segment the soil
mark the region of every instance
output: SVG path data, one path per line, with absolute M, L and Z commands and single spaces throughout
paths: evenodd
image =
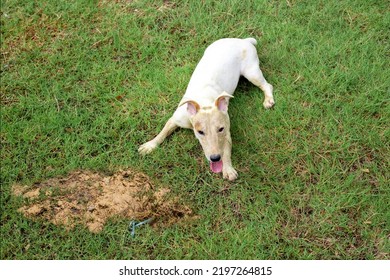
M 75 171 L 64 177 L 52 178 L 32 186 L 14 185 L 12 189 L 14 195 L 25 197 L 25 205 L 17 209 L 27 217 L 34 218 L 43 218 L 57 225 L 64 225 L 68 230 L 79 224 L 85 225 L 90 231 L 95 233 L 100 232 L 108 219 L 114 217 L 128 218 L 132 220 L 140 221 L 150 218 L 170 224 L 175 223 L 184 218 L 189 218 L 193 216 L 192 210 L 188 206 L 181 204 L 179 197 L 171 197 L 169 188 L 157 188 L 145 174 L 128 169 L 108 175 L 90 171 Z

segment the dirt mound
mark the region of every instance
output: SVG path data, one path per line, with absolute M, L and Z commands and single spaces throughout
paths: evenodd
M 26 205 L 18 210 L 28 217 L 44 218 L 57 225 L 63 225 L 70 229 L 77 224 L 85 224 L 92 233 L 101 231 L 106 221 L 111 217 L 118 216 L 136 220 L 151 218 L 155 220 L 164 220 L 170 224 L 175 222 L 179 219 L 192 216 L 192 212 L 190 208 L 179 203 L 179 199 L 170 197 L 168 188 L 157 189 L 146 175 L 132 170 L 121 170 L 111 175 L 106 175 L 89 171 L 74 171 L 66 177 L 53 178 L 32 186 L 13 185 L 12 190 L 14 195 L 26 197 Z

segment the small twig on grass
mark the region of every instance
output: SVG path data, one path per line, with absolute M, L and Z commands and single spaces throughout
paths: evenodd
M 54 98 L 56 102 L 57 108 L 57 112 L 60 112 L 60 108 L 58 100 L 55 95 Z

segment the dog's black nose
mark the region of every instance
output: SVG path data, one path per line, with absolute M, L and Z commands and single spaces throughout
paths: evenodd
M 217 154 L 214 154 L 210 156 L 210 160 L 213 162 L 217 162 L 221 160 L 221 156 Z

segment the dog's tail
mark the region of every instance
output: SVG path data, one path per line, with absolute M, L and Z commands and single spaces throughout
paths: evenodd
M 249 42 L 254 45 L 258 44 L 257 43 L 257 40 L 253 38 L 245 38 L 247 39 L 243 39 Z

